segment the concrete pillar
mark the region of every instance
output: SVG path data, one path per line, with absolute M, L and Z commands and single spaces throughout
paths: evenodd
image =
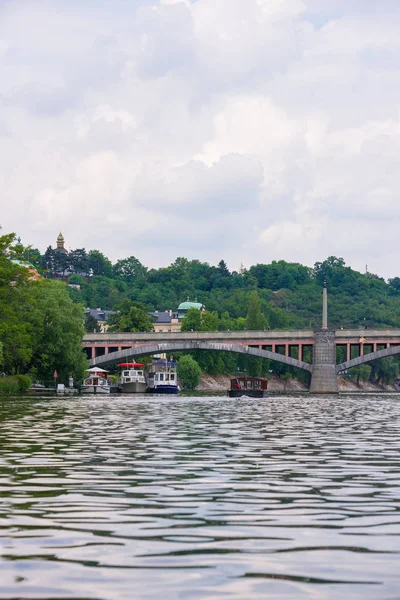
M 316 394 L 333 394 L 338 393 L 338 387 L 336 369 L 336 357 L 335 334 L 335 330 L 325 330 L 314 331 L 314 346 L 312 372 L 310 392 Z
M 298 360 L 302 361 L 303 359 L 303 344 L 299 343 L 298 352 Z
M 373 352 L 376 352 L 377 350 L 377 343 L 373 343 Z
M 272 352 L 274 352 L 275 354 L 276 350 L 276 344 L 274 343 L 272 343 Z
M 347 343 L 347 360 L 348 362 L 351 358 L 351 344 L 349 343 Z
M 93 346 L 91 348 L 91 357 L 92 359 L 96 358 L 96 348 L 97 347 Z
M 359 355 L 360 357 L 364 355 L 364 343 L 362 342 L 360 342 L 359 347 Z
M 105 354 L 106 356 L 109 352 L 109 348 L 106 344 L 105 349 Z
M 322 329 L 327 331 L 328 327 L 327 306 L 327 289 L 326 282 L 324 282 L 323 293 L 323 303 L 322 324 Z
M 288 357 L 289 357 L 289 344 L 287 343 L 285 343 L 285 356 Z

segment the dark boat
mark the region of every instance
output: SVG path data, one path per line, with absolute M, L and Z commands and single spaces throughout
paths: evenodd
M 228 391 L 228 395 L 231 397 L 237 397 L 246 396 L 256 398 L 261 398 L 266 396 L 267 392 L 268 380 L 263 378 L 249 377 L 237 377 L 232 379 L 231 380 L 231 385 Z
M 148 374 L 148 383 L 147 392 L 154 394 L 179 394 L 179 388 L 176 370 L 176 363 L 171 361 L 163 360 L 152 362 L 151 369 Z

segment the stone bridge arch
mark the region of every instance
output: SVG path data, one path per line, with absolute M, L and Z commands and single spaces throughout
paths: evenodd
M 191 341 L 186 340 L 181 342 L 155 343 L 146 344 L 103 355 L 95 358 L 90 361 L 90 367 L 98 366 L 102 367 L 120 362 L 126 362 L 127 360 L 146 355 L 154 355 L 179 351 L 208 350 L 240 353 L 263 358 L 283 363 L 290 366 L 312 372 L 312 365 L 308 363 L 274 352 L 237 344 L 213 343 L 209 342 Z
M 400 345 L 394 346 L 370 353 L 364 355 L 336 365 L 336 372 L 339 373 L 343 371 L 362 364 L 378 359 L 400 354 Z

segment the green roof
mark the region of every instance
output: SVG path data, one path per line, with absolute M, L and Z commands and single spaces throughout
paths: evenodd
M 178 308 L 178 312 L 180 310 L 188 310 L 192 308 L 195 308 L 200 310 L 203 306 L 203 304 L 197 302 L 193 302 L 187 301 L 182 303 L 181 303 Z

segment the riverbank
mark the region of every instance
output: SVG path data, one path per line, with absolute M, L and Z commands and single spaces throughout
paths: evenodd
M 358 385 L 354 380 L 338 378 L 339 391 L 344 392 L 398 392 L 393 385 L 384 386 L 362 381 Z M 218 375 L 212 376 L 203 374 L 197 390 L 201 392 L 222 392 L 230 389 L 230 381 L 231 377 L 227 375 Z M 302 382 L 293 378 L 286 381 L 284 379 L 273 376 L 269 380 L 268 390 L 279 392 L 304 392 L 308 391 L 308 387 Z

